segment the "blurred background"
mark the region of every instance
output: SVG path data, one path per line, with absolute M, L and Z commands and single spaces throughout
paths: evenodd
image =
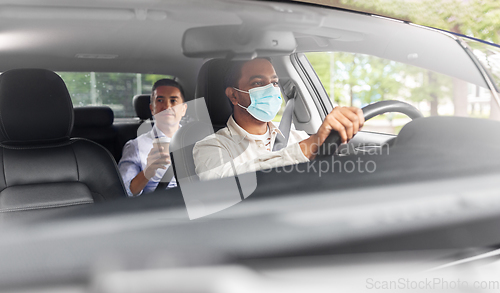
M 489 90 L 455 78 L 416 67 L 368 55 L 340 52 L 322 52 L 306 54 L 329 95 L 334 105 L 361 107 L 376 101 L 393 99 L 408 102 L 414 105 L 426 116 L 449 115 L 473 117 L 500 120 L 500 113 L 490 106 L 493 101 Z M 365 12 L 395 18 L 460 34 L 498 44 L 500 32 L 500 1 L 496 0 L 347 0 L 320 0 L 312 1 L 304 0 L 300 1 Z M 410 120 L 403 115 L 391 114 L 373 118 L 364 129 L 397 134 L 402 127 Z M 490 47 L 486 53 L 490 58 L 489 62 L 496 62 L 500 68 L 500 50 Z M 469 44 L 478 56 L 482 44 L 471 42 Z M 493 77 L 497 78 L 497 72 L 493 72 Z

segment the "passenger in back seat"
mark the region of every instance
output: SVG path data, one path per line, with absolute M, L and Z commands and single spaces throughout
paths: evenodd
M 187 108 L 184 92 L 180 84 L 173 80 L 169 79 L 161 79 L 153 84 L 151 98 L 150 109 L 154 117 L 155 123 L 151 131 L 141 135 L 134 139 L 127 142 L 123 149 L 123 154 L 118 166 L 129 196 L 135 196 L 145 193 L 154 191 L 162 178 L 171 164 L 168 147 L 168 142 L 180 126 L 179 122 L 186 113 Z M 173 177 L 164 179 L 170 180 L 166 189 L 178 186 L 174 177 Z

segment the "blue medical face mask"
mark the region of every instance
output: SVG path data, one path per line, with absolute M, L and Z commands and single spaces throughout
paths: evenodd
M 268 122 L 272 120 L 276 115 L 280 109 L 282 102 L 281 93 L 279 87 L 275 87 L 272 83 L 265 86 L 253 88 L 248 91 L 243 91 L 239 89 L 235 88 L 234 89 L 244 93 L 248 93 L 250 95 L 251 103 L 247 108 L 239 104 L 237 105 L 247 110 L 249 114 L 258 120 L 264 122 Z

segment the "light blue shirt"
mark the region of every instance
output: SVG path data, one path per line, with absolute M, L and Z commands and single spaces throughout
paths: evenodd
M 165 136 L 155 125 L 151 130 L 127 142 L 123 148 L 122 157 L 118 165 L 119 170 L 124 182 L 128 196 L 134 196 L 130 190 L 130 182 L 141 172 L 147 167 L 147 157 L 153 146 L 153 141 L 156 137 L 166 137 L 170 142 L 170 138 Z M 158 169 L 156 173 L 146 185 L 142 191 L 138 195 L 154 191 L 168 168 L 172 167 L 168 164 L 166 169 Z M 177 187 L 175 176 L 169 183 L 167 188 Z M 156 131 L 157 136 L 155 134 Z

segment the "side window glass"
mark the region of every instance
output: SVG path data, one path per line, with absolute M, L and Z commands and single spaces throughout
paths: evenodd
M 494 102 L 488 89 L 445 75 L 410 65 L 369 55 L 341 52 L 316 52 L 305 54 L 318 75 L 334 106 L 351 106 L 362 107 L 375 102 L 385 100 L 398 100 L 406 102 L 414 106 L 422 112 L 424 116 L 447 116 L 452 115 L 494 119 L 498 114 L 496 110 L 491 111 L 491 103 Z M 395 113 L 388 113 L 369 120 L 365 125 L 364 130 L 385 133 L 397 134 L 400 130 L 410 119 L 403 114 Z
M 281 121 L 284 110 L 284 109 L 286 105 L 285 97 L 283 97 L 283 92 L 282 95 L 282 103 L 281 107 L 279 111 L 275 117 L 272 121 L 275 122 L 276 125 L 279 125 L 280 120 Z
M 174 78 L 171 76 L 163 75 L 132 73 L 114 73 L 92 72 L 57 72 L 64 81 L 70 94 L 74 107 L 85 106 L 98 106 L 102 105 L 109 106 L 113 111 L 116 118 L 134 117 L 136 115 L 133 107 L 132 100 L 133 96 L 139 94 L 150 94 L 152 85 L 156 80 L 164 78 Z

